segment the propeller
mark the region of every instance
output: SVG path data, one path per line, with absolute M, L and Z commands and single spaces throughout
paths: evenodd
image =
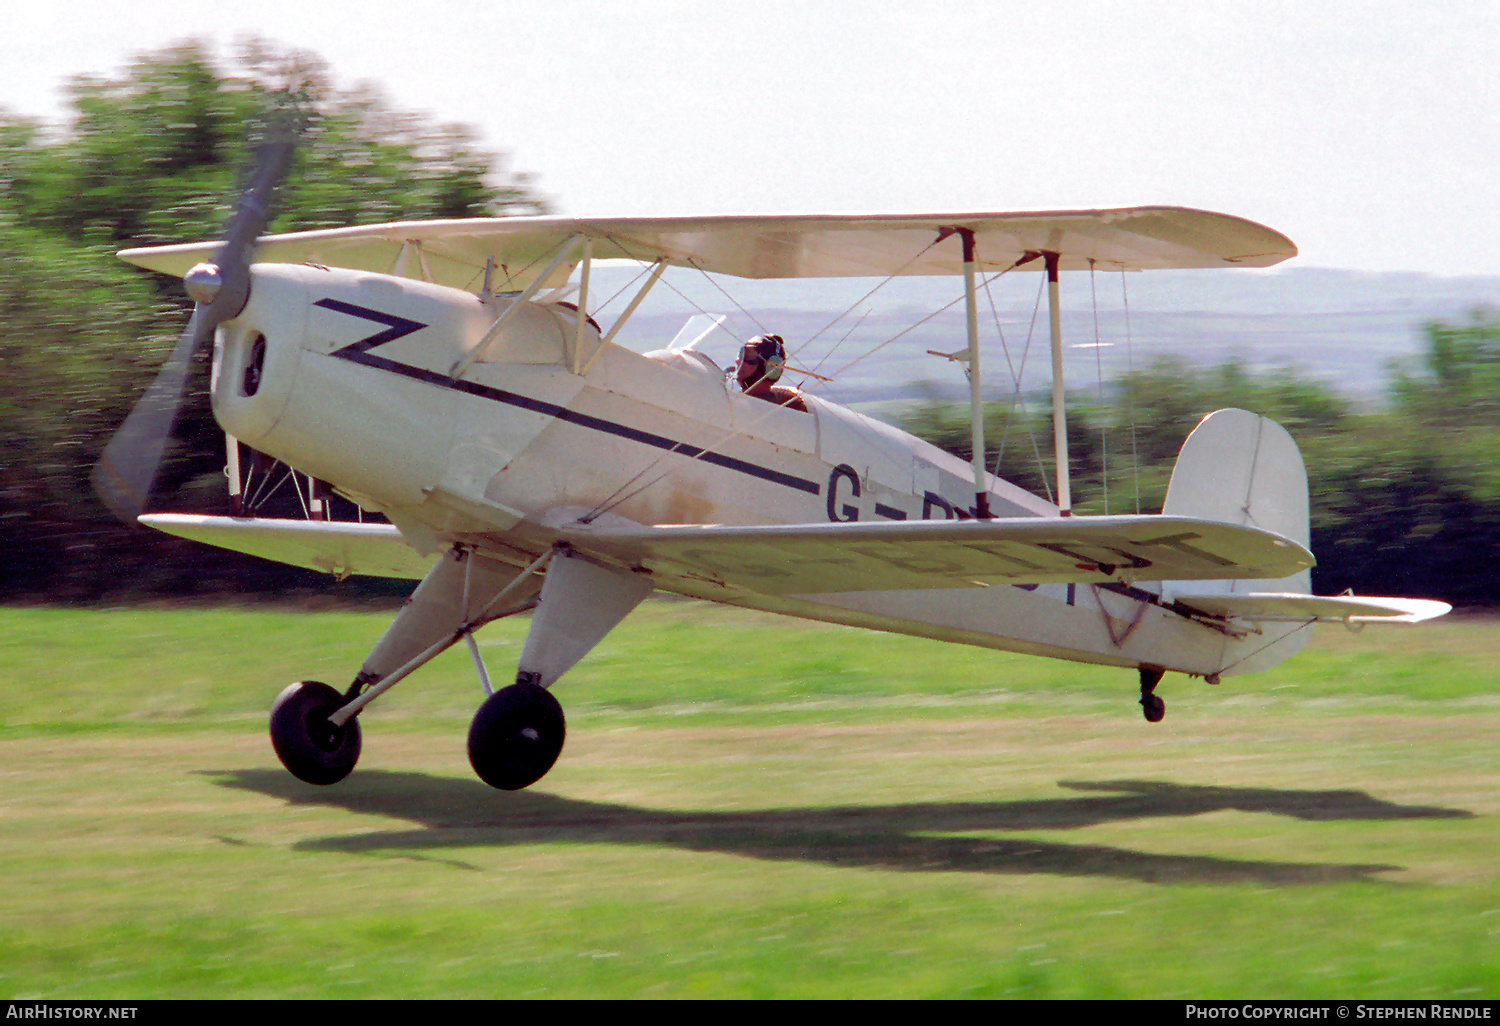
M 190 363 L 199 349 L 211 341 L 219 324 L 238 316 L 249 300 L 250 264 L 256 241 L 272 218 L 274 193 L 288 170 L 302 125 L 301 116 L 285 109 L 270 121 L 248 180 L 225 230 L 223 244 L 213 262 L 198 264 L 184 276 L 184 284 L 195 305 L 191 319 L 160 372 L 106 446 L 91 475 L 91 484 L 104 505 L 120 519 L 133 524 L 147 506 L 180 407 Z

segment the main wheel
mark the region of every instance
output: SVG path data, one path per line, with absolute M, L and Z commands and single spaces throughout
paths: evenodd
M 1143 714 L 1146 720 L 1153 723 L 1160 722 L 1165 716 L 1165 703 L 1163 699 L 1153 693 L 1142 696 L 1140 703 L 1143 708 Z
M 298 778 L 309 783 L 327 785 L 340 781 L 352 771 L 361 752 L 361 732 L 357 719 L 351 719 L 339 728 L 328 721 L 328 716 L 344 704 L 340 693 L 322 682 L 304 681 L 289 685 L 278 697 L 271 708 L 270 734 L 273 747 L 286 768 Z
M 537 781 L 549 771 L 560 754 L 565 738 L 565 718 L 560 704 L 547 690 L 535 684 L 519 683 L 502 689 L 489 697 L 475 715 L 468 737 L 468 751 L 471 764 L 479 777 L 493 787 L 505 790 L 522 789 Z

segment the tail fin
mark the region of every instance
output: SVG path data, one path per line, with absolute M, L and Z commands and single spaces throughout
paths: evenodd
M 1207 415 L 1184 442 L 1173 470 L 1162 513 L 1195 516 L 1273 531 L 1307 547 L 1309 540 L 1309 503 L 1305 465 L 1294 439 L 1275 421 L 1238 409 L 1223 409 Z M 1162 601 L 1175 601 L 1211 616 L 1235 618 L 1252 592 L 1258 596 L 1269 593 L 1307 595 L 1310 591 L 1310 571 L 1304 570 L 1290 577 L 1272 580 L 1218 580 L 1162 582 Z M 1296 654 L 1308 641 L 1307 621 L 1268 623 L 1257 620 L 1255 628 L 1238 637 L 1225 638 L 1221 673 L 1228 675 L 1264 670 Z
M 1296 443 L 1282 427 L 1271 420 L 1237 409 L 1224 409 L 1206 416 L 1184 442 L 1173 471 L 1162 513 L 1193 516 L 1269 530 L 1309 547 L 1309 502 L 1305 466 Z M 1289 577 L 1271 580 L 1219 580 L 1162 582 L 1163 602 L 1177 602 L 1205 615 L 1255 627 L 1225 645 L 1222 674 L 1241 673 L 1267 668 L 1295 654 L 1308 639 L 1307 625 L 1317 620 L 1340 621 L 1353 628 L 1372 622 L 1414 623 L 1447 613 L 1448 604 L 1427 600 L 1346 596 L 1316 597 L 1310 594 L 1310 570 L 1304 570 Z
M 1269 530 L 1307 547 L 1309 543 L 1309 503 L 1305 466 L 1296 442 L 1278 423 L 1243 410 L 1225 409 L 1207 415 L 1184 442 L 1174 467 L 1162 513 L 1192 516 Z M 1286 579 L 1264 580 L 1174 582 L 1169 585 L 1172 595 L 1268 592 L 1310 592 L 1310 571 L 1304 570 Z

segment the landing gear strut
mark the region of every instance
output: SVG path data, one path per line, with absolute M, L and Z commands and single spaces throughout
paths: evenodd
M 487 698 L 472 721 L 468 742 L 470 761 L 480 778 L 497 789 L 516 790 L 532 785 L 552 768 L 562 749 L 566 731 L 563 710 L 547 688 L 589 651 L 653 589 L 649 573 L 609 567 L 577 556 L 560 542 L 522 569 L 458 544 L 437 561 L 366 659 L 349 690 L 343 696 L 324 683 L 302 682 L 288 686 L 273 706 L 270 730 L 274 748 L 287 769 L 308 783 L 333 784 L 351 773 L 360 753 L 359 713 L 385 691 L 462 638 L 467 642 Z M 534 607 L 535 611 L 521 655 L 516 683 L 490 695 L 490 680 L 472 635 L 484 623 Z
M 1149 722 L 1160 722 L 1165 716 L 1165 701 L 1154 693 L 1156 687 L 1164 676 L 1165 670 L 1143 666 L 1139 668 L 1141 697 L 1139 701 L 1143 711 L 1144 718 Z

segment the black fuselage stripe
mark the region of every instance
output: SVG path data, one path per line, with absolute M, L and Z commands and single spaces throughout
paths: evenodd
M 373 334 L 344 348 L 351 352 L 364 352 L 418 331 L 428 326 L 423 323 L 330 298 L 317 301 L 313 305 L 386 325 L 387 330 Z
M 401 363 L 349 347 L 332 353 L 336 357 L 417 380 L 552 417 L 587 428 L 686 456 L 814 495 L 822 494 L 820 484 L 756 464 L 580 412 L 552 403 L 469 381 L 453 379 L 447 375 Z

